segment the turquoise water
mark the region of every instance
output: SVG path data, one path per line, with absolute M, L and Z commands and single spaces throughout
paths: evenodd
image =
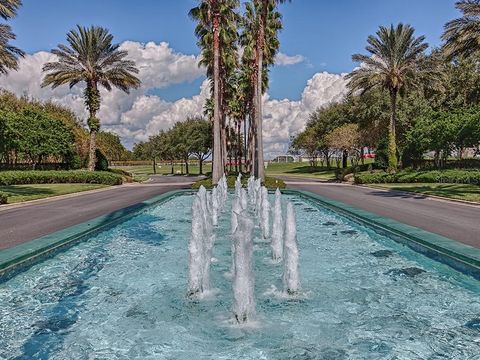
M 224 275 L 230 269 L 230 212 L 223 213 L 218 227 L 211 278 L 215 289 L 211 296 L 201 301 L 193 302 L 186 299 L 187 267 L 187 246 L 190 233 L 191 196 L 180 196 L 145 211 L 127 221 L 33 267 L 0 285 L 0 359 L 332 359 L 480 359 L 480 287 L 478 282 L 321 207 L 303 200 L 290 198 L 295 204 L 300 255 L 300 268 L 303 294 L 296 298 L 284 298 L 277 289 L 281 289 L 282 266 L 271 262 L 269 244 L 256 241 L 254 253 L 257 320 L 247 328 L 231 324 L 232 282 Z

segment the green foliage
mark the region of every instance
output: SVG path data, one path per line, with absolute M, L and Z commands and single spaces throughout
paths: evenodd
M 96 149 L 95 154 L 96 158 L 95 171 L 107 171 L 108 169 L 108 160 L 105 156 L 100 149 Z
M 263 185 L 270 189 L 274 189 L 278 188 L 282 189 L 286 187 L 285 183 L 282 180 L 267 176 Z M 192 185 L 192 189 L 199 189 L 202 184 L 205 188 L 209 189 L 213 188 L 212 179 L 211 177 L 205 179 L 197 181 Z M 227 184 L 228 188 L 233 189 L 235 185 L 235 181 L 237 177 L 236 175 L 229 175 L 227 178 Z M 247 185 L 248 178 L 247 176 L 243 176 L 241 181 L 243 186 Z
M 358 184 L 383 183 L 456 183 L 480 185 L 480 170 L 468 170 L 418 171 L 406 170 L 394 174 L 390 174 L 383 172 L 370 172 L 360 173 L 355 176 L 355 182 Z
M 96 137 L 97 146 L 109 161 L 113 161 L 128 160 L 131 155 L 127 149 L 123 145 L 119 136 L 113 133 L 104 131 L 99 131 Z
M 44 112 L 36 110 L 26 109 L 20 112 L 12 112 L 0 111 L 0 138 L 2 146 L 0 152 L 4 159 L 8 161 L 11 152 L 15 151 L 17 158 L 23 159 L 35 165 L 52 158 L 59 162 L 64 162 L 71 157 L 74 151 L 74 136 L 69 128 L 62 122 L 48 117 Z
M 78 170 L 66 171 L 35 171 L 6 171 L 0 172 L 0 185 L 40 184 L 49 183 L 86 183 L 110 185 L 118 185 L 122 183 L 122 176 L 109 172 L 90 172 Z
M 2 192 L 0 192 L 0 205 L 2 204 L 6 204 L 8 201 L 8 195 L 6 193 Z

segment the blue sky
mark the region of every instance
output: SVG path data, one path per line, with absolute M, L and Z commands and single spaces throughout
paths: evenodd
M 356 52 L 363 52 L 367 36 L 375 32 L 379 25 L 386 25 L 401 21 L 413 25 L 419 34 L 425 35 L 430 45 L 439 46 L 442 28 L 446 21 L 458 16 L 453 0 L 295 0 L 279 7 L 284 16 L 284 29 L 280 35 L 282 52 L 291 55 L 299 54 L 307 58 L 303 63 L 273 68 L 271 75 L 270 94 L 272 98 L 298 100 L 307 81 L 315 73 L 325 71 L 333 73 L 349 72 L 355 66 L 351 61 L 351 55 Z M 157 42 L 166 41 L 175 51 L 186 54 L 197 54 L 198 50 L 193 32 L 194 24 L 187 16 L 188 10 L 196 4 L 195 0 L 25 0 L 18 16 L 11 23 L 17 35 L 16 44 L 29 53 L 51 49 L 65 40 L 65 33 L 77 23 L 85 25 L 96 24 L 109 28 L 118 43 L 127 40 L 143 42 L 153 41 Z M 160 96 L 169 101 L 197 93 L 202 79 L 155 91 Z

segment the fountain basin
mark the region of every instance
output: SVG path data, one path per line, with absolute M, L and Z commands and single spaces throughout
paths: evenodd
M 138 207 L 93 222 L 77 234 L 71 229 L 65 233 L 71 235 L 64 242 L 47 244 L 46 238 L 17 250 L 21 261 L 38 261 L 28 267 L 15 261 L 10 250 L 9 272 L 0 285 L 0 358 L 21 358 L 82 359 L 86 358 L 131 359 L 218 359 L 365 358 L 425 358 L 444 355 L 450 358 L 466 358 L 478 355 L 478 328 L 469 325 L 480 316 L 480 287 L 476 279 L 413 250 L 425 245 L 408 238 L 414 234 L 402 233 L 373 219 L 367 226 L 365 220 L 323 199 L 298 192 L 286 192 L 286 197 L 294 203 L 296 213 L 302 293 L 292 298 L 282 294 L 282 266 L 270 261 L 270 245 L 264 241 L 259 228 L 254 229 L 254 266 L 257 309 L 256 321 L 245 326 L 233 325 L 231 309 L 232 301 L 231 280 L 224 275 L 230 271 L 230 217 L 226 211 L 219 219 L 211 269 L 212 293 L 203 299 L 192 301 L 186 297 L 188 269 L 187 247 L 191 229 L 191 191 L 172 193 Z M 437 259 L 449 258 L 464 264 L 468 274 L 475 274 L 476 252 L 459 244 L 456 252 L 441 251 L 429 246 Z M 43 255 L 28 258 L 28 247 Z M 60 252 L 56 246 L 74 245 Z

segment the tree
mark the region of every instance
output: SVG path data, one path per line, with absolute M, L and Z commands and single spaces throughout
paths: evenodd
M 0 112 L 1 123 L 0 128 L 3 128 L 3 134 L 0 134 L 0 138 L 8 139 L 7 147 L 4 151 L 14 151 L 16 157 L 33 165 L 34 168 L 43 162 L 50 159 L 53 162 L 65 162 L 73 153 L 73 148 L 74 138 L 72 133 L 65 124 L 60 121 L 49 118 L 45 113 L 37 110 L 25 110 L 21 112 Z
M 6 74 L 10 70 L 18 70 L 18 57 L 24 57 L 24 52 L 16 47 L 9 44 L 9 40 L 14 40 L 16 37 L 9 25 L 5 24 L 0 24 L 0 74 Z M 22 5 L 21 0 L 0 0 L 0 17 L 6 20 L 16 16 L 18 8 Z
M 428 46 L 424 41 L 424 36 L 414 37 L 414 27 L 400 23 L 395 27 L 380 27 L 375 36 L 372 35 L 368 37 L 366 49 L 371 55 L 354 54 L 352 59 L 363 64 L 348 75 L 350 92 L 358 91 L 365 92 L 378 87 L 382 88 L 388 92 L 390 99 L 389 149 L 388 154 L 390 172 L 395 172 L 397 168 L 396 127 L 398 96 L 403 94 L 407 88 L 417 86 L 421 78 L 418 74 L 423 71 L 427 73 L 426 69 L 422 67 L 423 55 Z
M 210 156 L 212 148 L 212 135 L 211 124 L 207 121 L 202 118 L 191 118 L 187 120 L 187 126 L 189 129 L 188 134 L 189 138 L 188 140 L 190 153 L 196 157 L 199 161 L 199 174 L 203 174 L 203 164 L 204 160 Z
M 480 43 L 479 39 L 480 29 L 480 0 L 462 0 L 456 2 L 455 7 L 462 12 L 463 16 L 453 20 L 445 24 L 442 38 L 445 42 L 443 48 L 445 54 L 450 60 L 456 57 L 469 57 L 476 54 L 480 49 Z
M 303 154 L 307 156 L 310 160 L 310 166 L 314 167 L 317 166 L 317 160 L 319 153 L 319 141 L 316 135 L 313 127 L 307 127 L 304 131 L 298 134 L 293 140 L 290 146 L 297 154 Z
M 108 160 L 109 161 L 115 161 L 124 160 L 128 155 L 128 151 L 123 145 L 119 136 L 110 132 L 100 131 L 97 135 L 97 141 L 98 147 Z
M 212 180 L 213 184 L 217 184 L 224 172 L 226 149 L 226 141 L 223 111 L 224 103 L 224 90 L 225 80 L 229 67 L 230 63 L 233 59 L 231 56 L 232 49 L 236 49 L 235 43 L 236 39 L 236 29 L 237 15 L 234 10 L 239 4 L 239 0 L 201 0 L 198 6 L 190 10 L 189 14 L 197 23 L 195 30 L 195 34 L 199 40 L 198 45 L 202 50 L 202 65 L 207 65 L 207 74 L 211 79 L 213 87 L 213 151 Z
M 245 21 L 246 35 L 243 46 L 250 45 L 249 48 L 245 48 L 244 51 L 251 51 L 253 62 L 252 85 L 253 107 L 253 114 L 252 120 L 254 132 L 252 137 L 253 141 L 253 162 L 252 175 L 263 180 L 265 179 L 264 166 L 263 143 L 263 129 L 262 98 L 265 88 L 265 73 L 268 66 L 273 64 L 275 55 L 278 50 L 279 46 L 277 34 L 282 27 L 280 14 L 276 10 L 277 4 L 287 2 L 284 0 L 252 0 L 252 3 L 247 3 Z
M 352 164 L 359 160 L 362 145 L 361 144 L 361 138 L 358 125 L 356 124 L 345 124 L 331 131 L 326 137 L 326 142 L 330 148 L 336 149 L 338 151 L 342 153 L 344 161 L 343 164 L 343 168 L 347 168 L 347 160 L 349 156 L 352 160 Z
M 49 62 L 44 65 L 43 70 L 46 74 L 42 83 L 42 87 L 49 86 L 53 88 L 66 84 L 71 88 L 81 82 L 85 82 L 84 99 L 89 115 L 87 123 L 90 129 L 89 163 L 88 167 L 90 171 L 94 171 L 95 165 L 96 135 L 100 127 L 100 121 L 96 116 L 100 106 L 101 98 L 99 88 L 101 86 L 110 92 L 113 86 L 127 93 L 133 88 L 137 89 L 140 85 L 140 80 L 134 75 L 139 73 L 133 61 L 124 59 L 128 55 L 127 51 L 119 50 L 119 44 L 112 44 L 113 37 L 107 29 L 98 26 L 84 27 L 78 25 L 76 29 L 71 30 L 67 35 L 68 46 L 59 43 L 58 48 L 51 51 L 58 57 L 57 61 Z

